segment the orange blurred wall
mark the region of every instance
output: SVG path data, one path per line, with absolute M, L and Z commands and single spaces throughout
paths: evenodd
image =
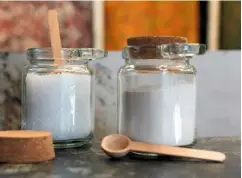
M 199 6 L 198 1 L 186 1 L 188 2 L 181 1 L 177 2 L 165 1 L 123 1 L 104 1 L 105 11 L 105 48 L 109 50 L 119 50 L 126 45 L 126 39 L 132 36 L 157 35 L 164 35 L 169 36 L 173 35 L 180 36 L 184 36 L 188 38 L 189 42 L 198 42 L 199 36 Z

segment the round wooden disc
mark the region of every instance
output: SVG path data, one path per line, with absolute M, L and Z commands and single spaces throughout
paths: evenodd
M 47 161 L 53 159 L 55 156 L 54 148 L 53 144 L 52 135 L 50 132 L 40 131 L 21 130 L 18 130 L 14 131 L 0 131 L 0 162 L 9 163 L 30 163 Z

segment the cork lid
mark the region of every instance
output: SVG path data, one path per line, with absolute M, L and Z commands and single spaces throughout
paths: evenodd
M 183 37 L 173 36 L 143 36 L 139 37 L 132 37 L 127 39 L 127 44 L 130 45 L 136 45 L 134 46 L 141 45 L 158 45 L 174 43 L 187 43 L 187 38 Z
M 12 131 L 0 131 L 0 163 L 29 163 L 42 162 L 50 160 L 54 158 L 55 156 L 54 147 L 53 145 L 52 134 L 48 132 L 42 131 L 31 131 L 16 130 Z
M 157 48 L 157 45 L 169 44 L 176 43 L 187 43 L 187 38 L 183 37 L 171 36 L 143 36 L 139 37 L 132 37 L 127 39 L 128 48 L 127 54 L 133 59 L 156 59 L 163 58 L 163 57 L 159 48 Z

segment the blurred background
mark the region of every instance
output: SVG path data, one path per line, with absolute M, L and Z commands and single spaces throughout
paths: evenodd
M 62 42 L 63 47 L 92 47 L 105 48 L 108 50 L 119 50 L 126 45 L 126 39 L 132 36 L 155 35 L 169 35 L 184 36 L 188 38 L 189 42 L 194 42 L 205 43 L 210 50 L 224 49 L 228 50 L 241 48 L 241 8 L 240 1 L 181 1 L 174 2 L 170 1 L 104 1 L 77 1 L 73 2 L 69 1 L 56 2 L 59 19 Z M 48 2 L 6 2 L 0 2 L 0 51 L 20 52 L 32 47 L 45 47 L 50 46 L 47 18 Z

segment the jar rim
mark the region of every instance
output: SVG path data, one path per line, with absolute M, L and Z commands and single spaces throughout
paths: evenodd
M 92 60 L 101 59 L 107 57 L 108 53 L 107 51 L 103 49 L 93 48 L 62 48 L 61 51 L 61 56 L 62 56 L 59 60 L 82 60 Z M 50 47 L 46 47 L 44 48 L 29 48 L 27 51 L 27 56 L 32 60 L 54 60 L 53 57 L 52 48 Z

